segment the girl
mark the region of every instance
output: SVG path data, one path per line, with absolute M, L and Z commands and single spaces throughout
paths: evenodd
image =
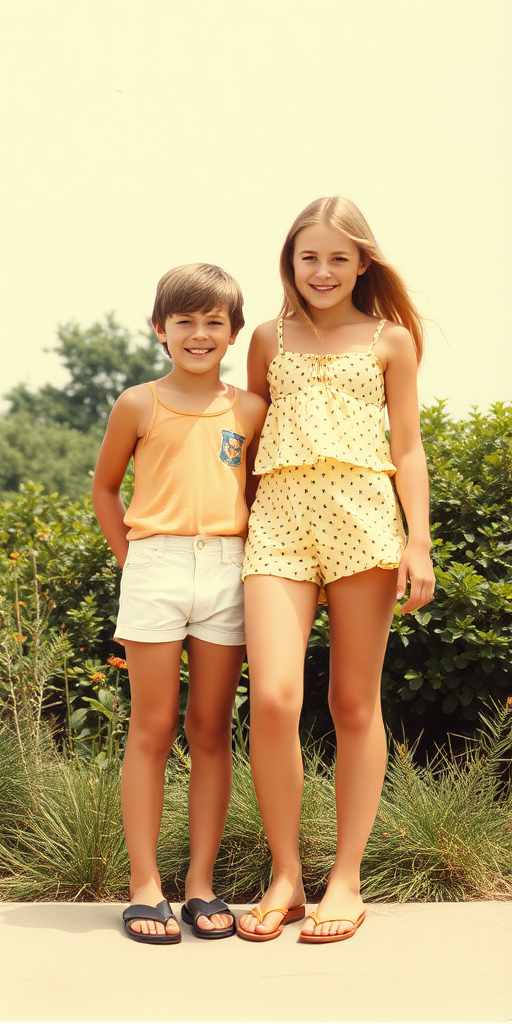
M 247 648 L 251 675 L 251 761 L 256 790 L 273 860 L 273 880 L 259 905 L 241 918 L 237 931 L 243 938 L 260 941 L 276 938 L 287 922 L 305 917 L 304 894 L 298 848 L 303 772 L 298 727 L 302 698 L 304 657 L 321 587 L 325 589 L 330 621 L 330 672 L 329 705 L 335 728 L 338 749 L 336 771 L 337 851 L 324 897 L 299 934 L 305 942 L 331 942 L 350 938 L 366 916 L 360 895 L 360 863 L 379 803 L 386 762 L 386 744 L 380 704 L 380 676 L 395 603 L 411 588 L 401 613 L 420 607 L 432 599 L 435 583 L 430 554 L 427 469 L 420 435 L 416 375 L 422 349 L 421 321 L 397 272 L 387 263 L 359 209 L 349 200 L 336 197 L 316 200 L 297 217 L 286 239 L 280 261 L 285 300 L 278 320 L 257 327 L 250 345 L 248 387 L 270 403 L 254 471 L 262 476 L 251 516 L 244 564 Z M 407 543 L 391 479 L 392 474 L 408 526 Z M 389 449 L 384 429 L 384 404 L 388 406 L 392 445 Z

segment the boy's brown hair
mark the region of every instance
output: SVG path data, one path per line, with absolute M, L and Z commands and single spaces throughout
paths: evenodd
M 232 333 L 238 332 L 244 325 L 242 291 L 233 277 L 216 265 L 204 263 L 196 263 L 177 267 L 164 274 L 158 283 L 152 318 L 153 325 L 164 330 L 167 317 L 177 313 L 207 312 L 215 310 L 227 309 Z

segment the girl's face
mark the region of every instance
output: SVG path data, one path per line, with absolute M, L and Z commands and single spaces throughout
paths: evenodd
M 357 244 L 342 232 L 327 224 L 319 223 L 304 228 L 296 235 L 293 259 L 294 274 L 297 290 L 310 306 L 319 310 L 331 308 L 344 300 L 349 300 L 359 275 L 365 272 L 366 267 Z

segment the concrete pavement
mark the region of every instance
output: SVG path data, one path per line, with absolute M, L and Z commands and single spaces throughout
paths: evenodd
M 301 922 L 288 925 L 279 939 L 255 945 L 235 937 L 211 942 L 195 939 L 185 925 L 181 945 L 163 947 L 147 946 L 131 941 L 123 930 L 120 904 L 5 903 L 0 906 L 0 1020 L 5 1021 L 241 1021 L 494 1022 L 512 1021 L 512 903 L 480 902 L 472 903 L 368 904 L 367 918 L 352 940 L 314 947 L 297 942 Z

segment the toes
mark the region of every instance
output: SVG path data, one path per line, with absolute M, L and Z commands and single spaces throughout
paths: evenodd
M 166 930 L 165 928 L 167 934 L 176 934 L 179 930 L 179 925 L 175 920 L 171 919 L 166 923 Z
M 203 930 L 208 931 L 212 930 L 217 926 L 213 922 L 214 919 L 210 920 L 209 918 L 202 914 L 197 920 L 197 926 Z
M 315 926 L 314 922 L 311 918 L 307 918 L 305 923 L 301 931 L 302 934 L 309 935 L 313 934 L 315 930 Z

